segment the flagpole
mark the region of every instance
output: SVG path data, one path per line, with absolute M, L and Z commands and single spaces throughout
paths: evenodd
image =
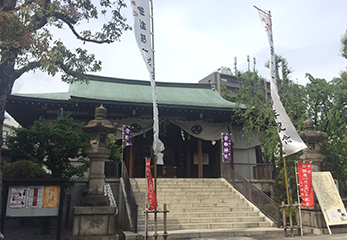
M 145 240 L 147 240 L 148 232 L 148 209 L 149 205 L 148 198 L 148 176 L 147 171 L 146 167 L 147 168 L 146 164 L 148 157 L 145 157 L 145 176 L 146 186 L 147 192 L 145 200 Z
M 286 163 L 285 157 L 283 157 L 283 162 L 285 173 L 285 177 L 286 191 L 287 199 L 287 203 L 290 204 L 289 191 L 288 181 L 288 177 Z
M 254 5 L 252 6 L 254 7 L 259 11 L 269 16 L 270 18 L 271 16 L 271 12 L 270 14 L 263 10 Z M 269 12 L 270 12 L 270 11 L 269 10 Z
M 153 52 L 152 56 L 153 60 L 153 79 L 155 82 L 155 62 L 154 45 L 154 29 L 153 12 L 153 2 L 154 1 L 150 0 L 151 6 L 151 40 L 152 44 L 151 48 Z M 157 157 L 154 153 L 154 182 L 155 192 L 157 195 Z M 155 134 L 153 131 L 153 135 Z
M 288 178 L 285 157 L 307 148 L 306 144 L 302 141 L 290 119 L 286 112 L 278 94 L 276 74 L 276 57 L 274 49 L 273 40 L 272 24 L 271 13 L 270 11 L 266 12 L 254 6 L 258 10 L 261 21 L 265 28 L 267 34 L 270 47 L 270 75 L 271 79 L 270 83 L 272 103 L 272 107 L 275 119 L 276 125 L 280 139 L 281 145 L 281 152 L 283 160 L 285 171 L 285 179 L 288 205 L 290 204 L 288 184 Z M 290 219 L 290 226 L 292 226 L 292 217 L 289 213 Z
M 153 0 L 150 0 L 151 7 L 150 5 L 151 11 L 151 40 L 152 46 L 151 48 L 153 52 L 152 55 L 153 59 L 153 79 L 155 82 L 155 60 L 154 41 L 154 30 L 153 9 Z M 154 190 L 156 195 L 158 196 L 157 193 L 157 157 L 155 153 L 154 156 Z M 155 208 L 154 219 L 155 225 L 154 229 L 155 231 L 154 235 L 156 240 L 157 238 L 157 208 Z M 158 134 L 160 133 L 154 133 L 153 131 L 153 135 L 156 134 L 160 135 Z M 156 124 L 158 124 L 157 122 Z M 159 119 L 158 120 L 159 122 Z
M 285 157 L 282 154 L 284 168 L 285 174 L 285 178 L 286 190 L 287 200 L 287 204 L 290 205 L 289 189 L 288 182 L 288 177 L 286 163 Z M 290 207 L 289 210 L 289 214 L 290 226 L 292 226 L 292 218 L 290 210 Z
M 159 119 L 156 90 L 155 81 L 154 45 L 154 32 L 153 9 L 153 0 L 132 0 L 131 3 L 133 9 L 134 23 L 134 31 L 136 40 L 143 59 L 149 72 L 150 76 L 150 80 L 152 93 L 153 103 L 153 138 L 154 166 L 154 181 L 153 185 L 154 195 L 155 197 L 157 190 L 157 166 L 158 156 L 164 149 L 164 144 L 160 141 L 159 136 Z M 155 239 L 157 239 L 157 212 L 156 214 L 157 206 L 156 202 L 155 213 Z
M 295 172 L 296 176 L 297 192 L 298 203 L 299 205 L 298 204 L 299 212 L 299 216 L 300 226 L 301 236 L 303 237 L 302 221 L 301 209 L 300 196 L 299 189 L 298 176 L 297 165 L 298 161 L 295 161 Z

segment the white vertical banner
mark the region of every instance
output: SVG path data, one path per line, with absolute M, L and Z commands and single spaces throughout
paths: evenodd
M 150 74 L 151 80 L 153 79 L 152 74 L 154 73 L 153 58 L 153 51 L 151 41 L 151 18 L 149 4 L 149 0 L 132 0 L 131 3 L 133 12 L 134 20 L 134 29 L 135 37 L 137 44 L 139 48 L 144 61 Z
M 278 132 L 282 145 L 283 149 L 284 157 L 288 156 L 306 148 L 307 148 L 306 144 L 302 140 L 296 130 L 285 110 L 281 102 L 278 92 L 276 80 L 276 69 L 275 54 L 273 41 L 272 30 L 271 17 L 266 13 L 258 8 L 260 19 L 264 26 L 267 33 L 269 43 L 270 47 L 270 68 L 271 80 L 270 84 L 271 92 L 271 96 L 273 103 L 272 107 L 277 127 Z
M 134 20 L 134 31 L 136 40 L 140 51 L 149 73 L 152 91 L 153 107 L 153 150 L 155 155 L 158 156 L 159 161 L 158 164 L 163 164 L 162 159 L 162 154 L 159 153 L 164 150 L 164 145 L 159 138 L 159 121 L 157 99 L 155 79 L 154 68 L 154 50 L 152 46 L 152 40 L 151 42 L 153 32 L 151 32 L 151 15 L 149 6 L 150 0 L 131 0 L 132 7 Z

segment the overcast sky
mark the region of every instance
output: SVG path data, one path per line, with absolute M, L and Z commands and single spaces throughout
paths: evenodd
M 154 25 L 155 49 L 156 81 L 165 82 L 183 82 L 196 83 L 204 77 L 222 66 L 234 69 L 234 58 L 237 57 L 237 68 L 242 71 L 247 71 L 247 54 L 251 59 L 251 69 L 253 69 L 253 58 L 256 58 L 256 68 L 263 77 L 269 78 L 269 71 L 264 65 L 269 58 L 269 49 L 267 37 L 254 5 L 266 11 L 271 10 L 272 16 L 275 53 L 286 58 L 292 70 L 291 79 L 301 84 L 306 84 L 305 73 L 310 73 L 315 77 L 330 80 L 334 77 L 338 77 L 340 72 L 346 69 L 347 63 L 340 53 L 341 44 L 340 39 L 347 29 L 347 1 L 343 0 L 252 0 L 154 0 Z M 130 79 L 149 80 L 149 75 L 136 44 L 133 31 L 125 32 L 120 41 L 111 44 L 99 45 L 88 43 L 83 46 L 65 26 L 64 30 L 55 31 L 61 39 L 74 49 L 80 46 L 85 47 L 90 53 L 94 53 L 103 63 L 102 71 L 94 74 L 105 76 Z M 16 81 L 13 92 L 40 92 L 67 91 L 67 85 L 61 83 L 59 77 L 51 77 L 37 71 L 33 73 L 27 73 Z M 128 7 L 121 12 L 127 17 L 129 25 L 133 23 L 130 0 L 126 0 Z M 99 23 L 83 23 L 78 28 L 91 28 Z

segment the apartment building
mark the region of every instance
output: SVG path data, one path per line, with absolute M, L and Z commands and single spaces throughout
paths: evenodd
M 240 84 L 239 77 L 235 76 L 230 68 L 226 67 L 220 67 L 215 71 L 205 77 L 198 82 L 201 83 L 210 83 L 214 85 L 216 90 L 220 93 L 221 85 L 225 85 L 230 92 L 229 94 L 232 98 L 232 101 L 235 100 L 237 93 L 241 86 Z M 266 87 L 268 96 L 270 93 L 270 82 L 266 82 Z

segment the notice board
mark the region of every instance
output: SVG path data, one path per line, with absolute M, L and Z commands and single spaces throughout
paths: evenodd
M 321 208 L 324 218 L 326 222 L 327 226 L 347 224 L 347 215 L 346 210 L 343 203 L 330 172 L 312 172 L 312 182 L 313 188 Z
M 1 231 L 4 232 L 5 226 L 5 219 L 9 218 L 42 217 L 57 217 L 58 221 L 56 239 L 60 240 L 63 205 L 64 193 L 66 184 L 69 182 L 69 179 L 58 178 L 38 179 L 7 179 L 3 179 L 4 193 L 2 197 L 3 202 L 1 216 Z
M 59 210 L 59 205 L 60 195 L 61 191 L 60 186 L 46 186 L 10 186 L 8 189 L 7 207 L 6 212 L 6 217 L 24 217 L 47 216 L 58 216 Z

